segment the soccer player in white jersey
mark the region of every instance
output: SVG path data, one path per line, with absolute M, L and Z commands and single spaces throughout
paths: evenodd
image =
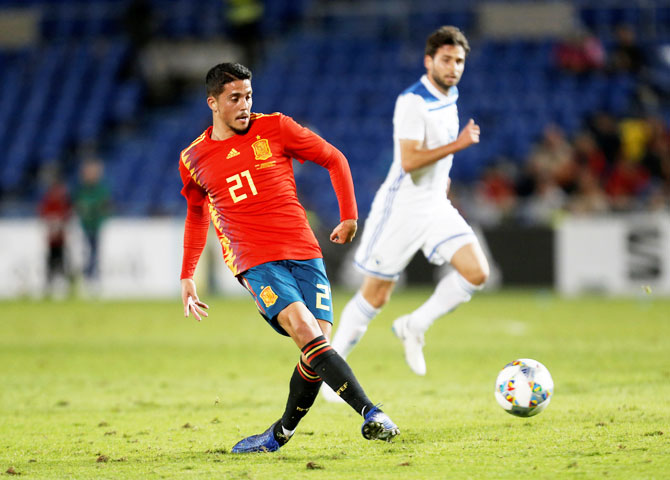
M 386 179 L 377 192 L 364 227 L 362 238 L 355 256 L 355 266 L 366 274 L 362 286 L 344 308 L 332 345 L 343 358 L 347 356 L 365 333 L 369 323 L 388 301 L 398 278 L 418 250 L 422 250 L 428 261 L 438 265 L 449 261 L 453 270 L 439 281 L 432 296 L 416 310 L 395 320 L 392 329 L 404 346 L 406 362 L 416 375 L 426 375 L 426 366 L 423 354 L 424 334 L 435 320 L 470 299 L 474 292 L 482 288 L 489 275 L 488 262 L 473 231 L 447 198 L 453 154 L 479 142 L 480 127 L 471 118 L 460 133 L 457 107 L 458 91 L 456 86 L 463 74 L 466 57 L 470 50 L 467 39 L 457 27 L 442 26 L 427 38 L 424 62 L 426 73 L 420 80 L 399 95 L 394 111 L 394 158 Z M 327 400 L 338 400 L 333 391 L 323 389 Z

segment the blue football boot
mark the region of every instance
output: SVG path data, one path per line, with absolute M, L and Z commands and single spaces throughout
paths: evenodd
M 250 436 L 239 441 L 232 449 L 232 453 L 243 453 L 266 452 L 272 452 L 277 451 L 280 447 L 280 445 L 275 438 L 274 433 L 275 427 L 280 420 L 274 423 L 264 432 L 260 434 Z
M 374 406 L 364 417 L 364 422 L 362 426 L 362 433 L 363 437 L 369 440 L 378 440 L 391 441 L 391 439 L 400 433 L 399 429 L 391 419 L 389 416 L 379 409 L 379 406 Z

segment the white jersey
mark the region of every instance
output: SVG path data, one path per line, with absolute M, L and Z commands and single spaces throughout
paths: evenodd
M 455 141 L 459 131 L 459 123 L 457 106 L 458 90 L 455 86 L 451 87 L 446 95 L 439 91 L 424 74 L 420 80 L 399 95 L 396 102 L 393 121 L 394 127 L 394 159 L 385 181 L 381 188 L 391 188 L 398 183 L 398 194 L 402 197 L 412 198 L 414 202 L 432 202 L 437 198 L 444 198 L 454 155 L 449 155 L 430 165 L 406 174 L 401 167 L 399 139 L 420 140 L 422 148 L 433 149 Z
M 354 262 L 357 267 L 367 273 L 381 278 L 396 279 L 418 250 L 422 250 L 429 261 L 438 265 L 451 260 L 452 254 L 464 245 L 478 241 L 471 228 L 447 199 L 447 190 L 453 155 L 449 155 L 430 165 L 409 173 L 404 171 L 401 166 L 399 139 L 420 140 L 422 148 L 433 149 L 455 141 L 459 131 L 457 104 L 458 90 L 454 85 L 445 96 L 424 75 L 419 81 L 400 94 L 396 102 L 394 117 L 394 158 L 385 181 L 378 190 L 366 221 Z

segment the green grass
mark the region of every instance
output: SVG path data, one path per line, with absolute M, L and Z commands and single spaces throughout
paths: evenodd
M 283 411 L 290 374 L 298 358 L 297 347 L 265 325 L 249 299 L 210 299 L 211 316 L 201 323 L 182 317 L 179 302 L 31 302 L 0 302 L 0 478 L 10 467 L 23 478 L 87 479 L 164 478 L 242 479 L 607 478 L 670 478 L 670 300 L 585 298 L 566 301 L 547 293 L 507 292 L 481 295 L 431 327 L 425 350 L 429 373 L 423 378 L 415 377 L 404 364 L 401 346 L 389 331 L 393 318 L 418 306 L 429 290 L 399 291 L 348 360 L 371 399 L 382 404 L 403 432 L 394 443 L 368 442 L 360 436 L 360 418 L 348 406 L 327 404 L 320 397 L 290 443 L 277 454 L 230 455 L 230 447 L 242 437 L 265 430 Z M 536 418 L 524 419 L 509 416 L 495 402 L 492 385 L 501 366 L 518 357 L 536 358 L 551 369 L 556 391 L 550 406 Z M 350 292 L 335 292 L 336 307 L 341 310 Z

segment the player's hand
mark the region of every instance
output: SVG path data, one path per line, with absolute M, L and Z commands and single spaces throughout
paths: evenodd
M 464 149 L 474 144 L 479 143 L 480 139 L 480 127 L 475 123 L 473 119 L 470 119 L 468 123 L 460 133 L 456 141 L 460 150 Z
M 196 290 L 195 282 L 191 279 L 181 279 L 181 293 L 184 310 L 184 316 L 188 317 L 191 312 L 198 321 L 201 321 L 201 316 L 208 317 L 207 309 L 209 308 L 207 304 L 199 300 Z
M 357 221 L 353 219 L 347 219 L 340 223 L 332 232 L 330 236 L 330 240 L 334 243 L 343 244 L 351 242 L 355 236 L 357 229 Z

